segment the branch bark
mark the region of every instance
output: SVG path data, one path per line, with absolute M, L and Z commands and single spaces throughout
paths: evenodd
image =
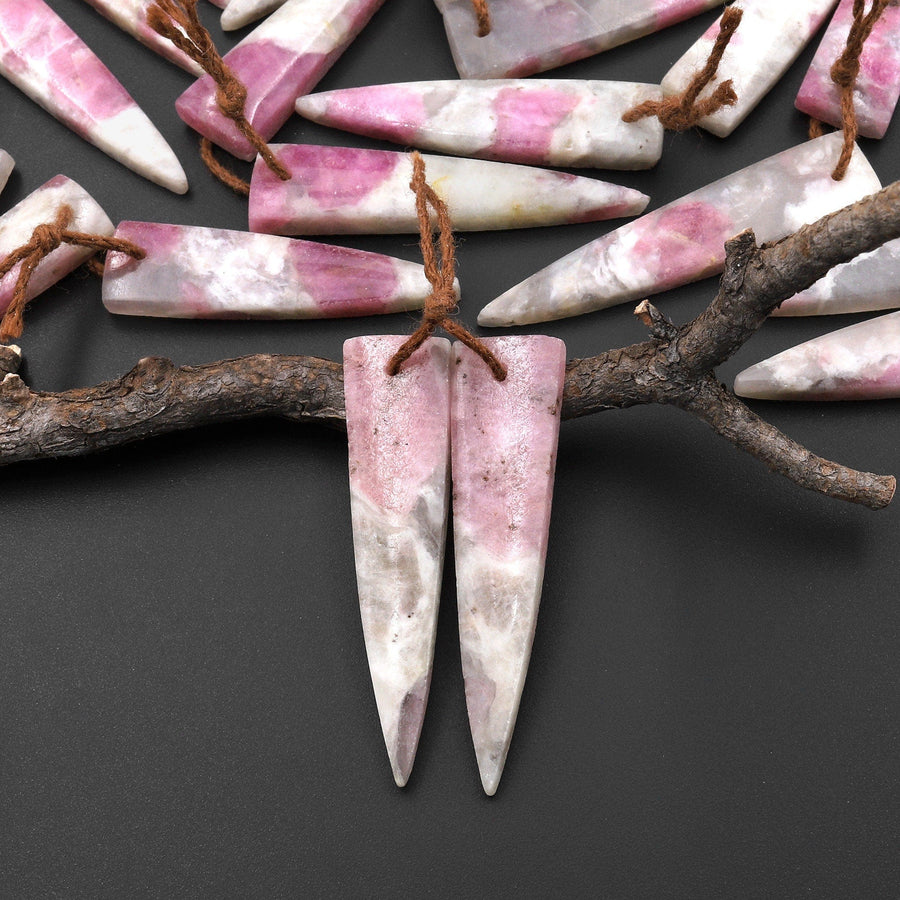
M 888 505 L 897 486 L 894 477 L 859 472 L 818 457 L 765 422 L 717 381 L 713 371 L 753 335 L 776 305 L 821 278 L 832 267 L 900 236 L 900 181 L 771 245 L 758 247 L 751 232 L 740 234 L 726 244 L 726 262 L 718 293 L 708 308 L 692 321 L 677 327 L 646 300 L 635 311 L 650 329 L 650 340 L 568 363 L 562 414 L 567 419 L 640 404 L 661 403 L 675 406 L 699 417 L 720 435 L 802 487 L 874 509 Z M 120 379 L 91 387 L 56 393 L 33 392 L 17 375 L 22 355 L 16 347 L 0 348 L 0 464 L 86 454 L 160 434 L 213 423 L 265 416 L 343 427 L 344 421 L 343 374 L 339 363 L 315 358 L 278 355 L 255 355 L 198 366 L 176 367 L 169 359 L 146 358 Z

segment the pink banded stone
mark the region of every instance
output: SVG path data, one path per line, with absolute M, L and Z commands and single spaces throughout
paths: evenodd
M 382 728 L 396 784 L 405 786 L 413 765 L 429 691 L 446 534 L 449 470 L 449 341 L 430 337 L 393 378 L 385 372 L 389 359 L 405 340 L 402 336 L 357 337 L 344 343 L 344 375 L 349 455 L 352 526 L 361 615 L 369 666 Z
M 156 0 L 84 0 L 91 6 L 116 25 L 150 49 L 194 75 L 199 76 L 203 74 L 203 69 L 170 41 L 164 38 L 151 28 L 147 22 L 147 11 Z
M 477 25 L 471 0 L 434 0 L 442 14 L 456 67 L 463 78 L 489 78 L 522 77 L 559 66 L 637 39 L 717 6 L 723 0 L 489 0 L 493 28 L 486 37 L 477 37 Z
M 771 400 L 858 400 L 900 398 L 900 313 L 895 312 L 841 329 L 796 346 L 742 371 L 735 379 L 734 392 L 742 397 Z
M 607 81 L 535 80 L 443 81 L 380 85 L 339 90 L 303 96 L 295 104 L 298 113 L 315 122 L 359 134 L 432 151 L 525 164 L 623 169 L 644 169 L 656 164 L 661 155 L 663 128 L 655 116 L 631 124 L 621 121 L 625 111 L 642 102 L 662 98 L 657 85 Z
M 290 319 L 360 316 L 418 309 L 432 290 L 421 265 L 376 253 L 276 236 L 199 227 L 125 221 L 118 226 L 115 236 L 134 242 L 148 253 L 140 262 L 123 253 L 108 253 L 103 283 L 103 303 L 110 312 L 132 315 L 192 318 L 255 318 Z
M 699 121 L 699 126 L 723 138 L 737 127 L 788 69 L 821 25 L 837 0 L 738 0 L 731 5 L 744 11 L 741 23 L 729 44 L 719 65 L 716 77 L 699 96 L 706 99 L 724 81 L 731 79 L 738 99 L 734 105 L 726 106 Z M 673 66 L 662 80 L 661 86 L 667 96 L 681 94 L 708 59 L 720 29 L 721 16 Z
M 42 0 L 0 0 L 0 73 L 42 107 L 86 140 L 142 176 L 177 193 L 185 193 L 188 186 L 183 170 L 168 144 L 115 77 L 57 14 Z
M 297 97 L 311 90 L 366 24 L 385 0 L 289 0 L 223 57 L 227 64 L 247 88 L 246 117 L 265 140 L 269 140 L 291 115 Z M 257 153 L 232 121 L 221 113 L 216 102 L 216 88 L 212 77 L 205 75 L 183 93 L 176 102 L 176 109 L 181 118 L 191 127 L 237 157 L 252 160 Z
M 507 380 L 498 383 L 482 359 L 461 343 L 454 344 L 451 392 L 451 446 L 453 481 L 453 518 L 461 656 L 470 725 L 484 791 L 493 796 L 501 777 L 517 715 L 531 651 L 541 594 L 548 537 L 566 357 L 564 342 L 545 336 L 487 338 L 486 344 L 508 368 Z
M 860 69 L 854 91 L 854 105 L 860 135 L 872 138 L 883 138 L 900 95 L 900 6 L 895 2 L 887 6 L 866 41 L 860 59 Z M 853 0 L 842 0 L 826 32 L 800 88 L 795 104 L 798 109 L 818 119 L 839 127 L 842 123 L 840 89 L 831 81 L 830 67 L 843 51 L 852 20 Z
M 389 151 L 307 145 L 273 145 L 274 152 L 293 174 L 291 181 L 283 182 L 258 160 L 251 179 L 249 218 L 251 231 L 291 234 L 418 233 L 414 196 L 409 187 L 412 176 L 411 154 Z M 591 178 L 503 163 L 425 155 L 427 179 L 449 207 L 454 227 L 460 230 L 487 230 L 590 221 L 635 214 L 644 208 L 649 198 L 637 191 Z
M 0 217 L 0 263 L 11 253 L 29 241 L 37 225 L 53 223 L 61 206 L 69 205 L 73 213 L 70 229 L 104 236 L 113 235 L 114 226 L 102 209 L 84 189 L 66 177 L 59 175 L 47 182 Z M 34 270 L 27 289 L 27 296 L 30 300 L 47 289 L 94 255 L 95 251 L 87 248 L 64 244 L 45 257 Z M 0 282 L 0 314 L 6 310 L 12 298 L 20 268 L 17 264 Z
M 0 192 L 4 188 L 15 166 L 13 158 L 5 151 L 0 148 Z
M 478 317 L 479 324 L 494 326 L 540 322 L 586 313 L 666 290 L 722 272 L 725 240 L 752 227 L 759 242 L 777 240 L 802 226 L 880 189 L 880 181 L 859 148 L 855 148 L 846 177 L 836 182 L 830 176 L 841 149 L 842 134 L 833 133 L 793 147 L 697 190 L 623 226 L 573 252 L 520 283 L 487 305 Z
M 272 12 L 284 4 L 287 0 L 230 0 L 221 17 L 221 27 L 226 31 L 239 29 Z

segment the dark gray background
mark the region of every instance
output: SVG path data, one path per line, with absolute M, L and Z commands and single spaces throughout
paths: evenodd
M 411 783 L 403 792 L 393 786 L 369 684 L 355 595 L 344 438 L 337 432 L 265 421 L 170 436 L 93 458 L 0 469 L 4 543 L 0 619 L 0 892 L 3 898 L 376 897 L 893 897 L 897 895 L 900 624 L 897 596 L 899 506 L 876 514 L 798 490 L 676 410 L 611 412 L 563 425 L 544 601 L 522 711 L 497 797 L 483 797 L 469 740 L 456 639 L 452 556 L 448 559 L 430 705 Z M 246 228 L 246 202 L 209 178 L 196 154 L 196 138 L 173 113 L 172 102 L 191 80 L 75 0 L 52 2 L 122 80 L 179 153 L 191 181 L 191 194 L 179 198 L 140 179 L 76 137 L 4 82 L 0 83 L 0 142 L 19 163 L 0 203 L 4 210 L 59 171 L 85 185 L 113 217 Z M 142 356 L 160 354 L 188 364 L 261 351 L 340 357 L 342 340 L 358 333 L 411 331 L 415 316 L 295 323 L 182 322 L 109 316 L 102 308 L 98 281 L 76 273 L 36 302 L 27 315 L 24 376 L 35 389 L 60 390 L 118 376 Z M 700 132 L 667 136 L 662 162 L 649 173 L 599 173 L 651 193 L 651 208 L 804 139 L 807 124 L 792 103 L 814 48 L 810 47 L 757 111 L 725 142 Z M 429 0 L 389 0 L 320 86 L 455 77 L 439 14 Z M 765 417 L 827 457 L 871 471 L 897 472 L 900 404 L 754 404 Z M 458 253 L 465 321 L 506 287 L 619 223 L 461 236 Z M 553 75 L 656 81 L 711 21 L 712 12 L 652 37 L 557 71 Z M 644 338 L 629 305 L 525 330 L 559 335 L 577 357 Z M 772 321 L 719 374 L 728 384 L 743 366 L 862 316 Z M 658 299 L 678 322 L 702 310 L 716 287 L 710 280 Z M 885 184 L 900 174 L 896 124 L 885 140 L 863 145 Z M 367 142 L 294 120 L 279 139 L 363 145 Z M 347 244 L 417 259 L 413 236 L 348 238 Z M 241 35 L 222 36 L 216 8 L 202 0 L 204 17 L 223 49 Z

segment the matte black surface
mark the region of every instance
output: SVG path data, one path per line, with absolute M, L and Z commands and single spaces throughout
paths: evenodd
M 637 409 L 564 424 L 544 599 L 529 677 L 506 771 L 496 798 L 482 796 L 467 727 L 457 644 L 452 556 L 448 558 L 431 699 L 412 783 L 402 792 L 393 786 L 369 682 L 355 595 L 344 438 L 327 430 L 264 422 L 169 437 L 86 460 L 0 469 L 4 540 L 0 630 L 0 898 L 586 897 L 627 898 L 897 897 L 900 627 L 897 505 L 877 514 L 801 492 L 674 409 Z M 56 0 L 52 4 L 99 53 L 167 136 L 189 172 L 191 194 L 180 198 L 144 181 L 71 134 L 5 82 L 0 83 L 0 143 L 19 163 L 0 204 L 4 210 L 59 171 L 84 184 L 113 217 L 246 228 L 246 202 L 211 180 L 196 155 L 196 140 L 170 106 L 190 79 L 75 0 Z M 35 389 L 57 390 L 115 377 L 149 354 L 189 364 L 263 350 L 340 357 L 342 340 L 358 333 L 411 331 L 414 316 L 300 323 L 183 322 L 108 316 L 96 279 L 75 274 L 34 303 L 26 319 L 24 375 Z M 650 173 L 598 173 L 650 192 L 653 207 L 804 139 L 806 123 L 792 103 L 814 48 L 810 47 L 756 112 L 725 142 L 700 132 L 667 136 L 663 161 Z M 389 0 L 320 88 L 455 76 L 439 15 L 429 0 Z M 753 407 L 824 456 L 876 472 L 900 470 L 900 403 L 757 405 Z M 462 236 L 459 250 L 464 319 L 471 324 L 484 303 L 542 266 L 618 224 Z M 715 16 L 708 14 L 636 43 L 556 71 L 553 75 L 657 81 Z M 645 333 L 627 306 L 529 329 L 562 337 L 574 357 L 642 339 Z M 728 384 L 740 368 L 808 338 L 865 316 L 773 321 L 719 373 Z M 680 322 L 702 309 L 715 289 L 710 280 L 659 298 L 660 307 Z M 885 184 L 900 175 L 897 123 L 884 141 L 862 143 Z M 278 139 L 366 145 L 294 118 Z M 348 238 L 350 245 L 417 259 L 414 237 Z M 223 49 L 240 36 L 222 36 L 216 8 L 206 3 L 203 15 Z

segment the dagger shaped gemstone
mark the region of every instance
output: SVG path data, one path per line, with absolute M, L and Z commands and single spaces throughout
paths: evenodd
M 543 581 L 557 450 L 566 353 L 562 341 L 544 336 L 490 338 L 483 341 L 508 369 L 507 379 L 499 383 L 481 359 L 461 342 L 454 345 L 451 396 L 451 447 L 453 479 L 453 519 L 461 654 L 469 720 L 483 787 L 488 796 L 494 794 L 502 774 L 520 702 L 532 646 Z
M 385 0 L 289 0 L 262 23 L 224 57 L 224 61 L 247 88 L 246 117 L 255 130 L 266 140 L 270 139 L 289 117 L 299 95 L 310 91 L 366 24 Z M 176 111 L 187 124 L 216 144 L 239 158 L 252 160 L 257 152 L 231 119 L 224 116 L 217 105 L 215 81 L 205 74 L 176 100 Z
M 0 263 L 11 253 L 28 242 L 37 226 L 53 222 L 62 206 L 69 205 L 73 214 L 69 229 L 95 235 L 111 236 L 115 228 L 105 213 L 92 197 L 79 184 L 59 174 L 26 197 L 0 218 Z M 63 244 L 44 258 L 36 267 L 29 281 L 26 296 L 30 300 L 47 289 L 91 257 L 97 251 L 85 247 Z M 21 264 L 18 264 L 0 282 L 0 313 L 4 312 L 12 300 Z
M 413 170 L 411 154 L 389 151 L 309 145 L 272 145 L 273 152 L 293 174 L 291 181 L 282 181 L 258 160 L 251 179 L 249 218 L 251 231 L 290 234 L 404 233 L 419 232 L 414 195 L 408 190 Z M 425 155 L 430 183 L 452 211 L 454 227 L 462 231 L 489 230 L 592 221 L 640 213 L 649 199 L 638 191 L 585 177 L 505 163 Z
M 522 77 L 559 66 L 600 52 L 650 34 L 719 5 L 723 0 L 490 0 L 492 27 L 490 34 L 479 38 L 476 17 L 470 0 L 434 0 L 443 17 L 453 57 L 462 78 L 489 78 Z
M 802 226 L 878 190 L 881 182 L 858 147 L 854 150 L 846 177 L 835 182 L 830 174 L 840 153 L 842 134 L 833 133 L 793 147 L 697 190 L 639 218 L 578 249 L 515 286 L 486 306 L 478 317 L 479 324 L 493 326 L 539 322 L 586 313 L 663 291 L 722 272 L 725 241 L 747 228 L 753 228 L 758 242 L 777 240 Z
M 121 252 L 108 253 L 103 282 L 103 303 L 110 312 L 131 315 L 189 318 L 259 318 L 282 319 L 327 318 L 381 314 L 420 308 L 432 290 L 421 265 L 371 252 L 269 235 L 199 227 L 123 221 L 116 230 L 116 236 L 140 246 L 148 255 L 140 262 Z
M 158 54 L 198 77 L 203 74 L 203 69 L 175 45 L 152 29 L 147 22 L 147 11 L 156 0 L 84 0 L 91 6 L 121 29 Z
M 900 95 L 900 5 L 891 2 L 884 10 L 865 42 L 859 61 L 859 70 L 854 89 L 854 107 L 860 135 L 877 139 L 884 136 Z M 826 32 L 801 85 L 795 104 L 802 112 L 835 126 L 841 126 L 841 89 L 831 80 L 830 71 L 833 64 L 843 52 L 853 17 L 853 0 L 842 0 Z
M 13 158 L 5 151 L 0 148 L 0 192 L 4 188 L 15 166 Z
M 621 121 L 624 112 L 645 101 L 662 99 L 657 85 L 624 82 L 560 80 L 433 81 L 369 86 L 305 95 L 296 102 L 297 113 L 315 122 L 359 134 L 432 151 L 524 164 L 640 170 L 655 165 L 662 152 L 663 129 L 658 119 L 650 116 L 632 124 Z
M 735 377 L 734 392 L 743 397 L 770 400 L 857 400 L 895 398 L 900 397 L 900 313 L 895 312 L 841 329 L 796 346 L 742 371 Z
M 230 0 L 221 17 L 221 27 L 226 31 L 239 29 L 269 14 L 284 4 L 286 0 Z
M 349 453 L 352 526 L 360 606 L 367 656 L 383 733 L 396 783 L 405 786 L 414 763 L 430 685 L 446 531 L 449 470 L 449 382 L 450 342 L 430 337 L 403 365 L 397 376 L 387 375 L 387 362 L 405 341 L 403 336 L 358 337 L 344 343 L 344 376 Z
M 124 88 L 106 67 L 57 14 L 42 0 L 0 0 L 0 73 L 37 103 L 77 134 L 140 175 L 176 193 L 185 193 L 188 187 L 185 175 L 171 148 Z
M 788 4 L 782 0 L 738 0 L 731 6 L 744 11 L 740 26 L 732 38 L 718 67 L 717 75 L 700 94 L 700 99 L 707 98 L 722 82 L 731 79 L 738 100 L 701 119 L 697 124 L 719 137 L 726 137 L 736 128 L 785 73 L 821 25 L 837 0 L 792 0 Z M 669 96 L 683 93 L 709 57 L 720 30 L 721 16 L 688 50 L 669 71 L 661 82 L 663 92 Z

